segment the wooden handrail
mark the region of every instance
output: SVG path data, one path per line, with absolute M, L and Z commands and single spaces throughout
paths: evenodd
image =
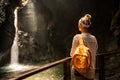
M 20 80 L 35 74 L 42 71 L 57 65 L 63 63 L 64 65 L 64 80 L 70 80 L 71 75 L 70 72 L 71 74 L 70 69 L 70 63 L 71 57 L 67 57 L 65 58 L 51 63 L 45 64 L 47 65 L 40 66 L 36 68 L 30 70 L 22 73 L 23 74 L 17 75 L 19 76 L 15 76 L 10 80 Z M 107 55 L 117 54 L 120 53 L 120 51 L 116 51 L 118 52 L 109 52 L 97 54 L 98 58 L 99 62 L 98 60 L 99 66 L 99 80 L 104 80 L 105 79 L 104 72 L 104 57 Z
M 105 72 L 104 65 L 105 67 L 105 62 L 104 57 L 110 55 L 116 54 L 120 53 L 120 51 L 115 51 L 117 52 L 109 52 L 97 54 L 98 58 L 99 68 L 99 80 L 105 80 L 105 73 L 104 70 Z
M 103 56 L 107 55 L 116 54 L 120 53 L 120 51 L 115 51 L 117 52 L 106 52 L 97 54 L 97 56 Z
M 71 57 L 66 57 L 66 58 L 42 66 L 40 66 L 32 70 L 31 70 L 29 72 L 23 73 L 24 74 L 18 75 L 18 76 L 14 76 L 12 79 L 9 80 L 20 80 L 57 65 L 62 63 L 66 63 L 65 66 L 70 67 L 70 60 L 71 60 Z M 65 78 L 68 77 L 68 75 L 64 72 L 65 74 L 64 75 L 66 75 L 66 77 L 64 77 L 64 80 L 70 80 L 71 75 L 70 72 L 69 72 L 69 78 Z M 71 71 L 66 69 L 67 71 Z M 70 69 L 70 68 L 67 68 Z M 67 62 L 67 63 L 66 63 Z

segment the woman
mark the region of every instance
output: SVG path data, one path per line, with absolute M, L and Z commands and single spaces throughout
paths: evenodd
M 91 15 L 89 14 L 85 14 L 85 16 L 80 19 L 78 24 L 78 28 L 80 32 L 81 30 L 81 34 L 76 34 L 73 39 L 72 46 L 70 54 L 71 57 L 75 56 L 74 55 L 74 51 L 75 53 L 76 49 L 80 43 L 79 42 L 79 38 L 77 38 L 81 35 L 85 46 L 86 46 L 90 49 L 92 58 L 92 69 L 91 69 L 86 73 L 80 73 L 76 70 L 75 70 L 73 66 L 73 68 L 76 80 L 93 80 L 95 76 L 95 68 L 96 54 L 98 46 L 97 41 L 95 37 L 96 36 L 94 36 L 89 33 L 88 32 L 88 28 L 89 28 L 91 24 L 91 20 L 89 19 L 91 19 Z

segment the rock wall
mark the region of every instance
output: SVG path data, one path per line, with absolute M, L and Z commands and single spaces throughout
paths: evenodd
M 18 26 L 20 31 L 19 32 L 20 39 L 19 43 L 20 53 L 20 62 L 23 63 L 32 63 L 36 62 L 37 63 L 48 62 L 62 58 L 69 55 L 70 50 L 73 36 L 77 33 L 80 33 L 77 27 L 78 21 L 84 14 L 88 13 L 92 15 L 92 24 L 90 30 L 91 33 L 97 37 L 99 48 L 99 52 L 102 52 L 114 50 L 118 48 L 118 47 L 114 49 L 111 49 L 111 45 L 113 48 L 113 45 L 118 46 L 117 41 L 119 37 L 115 38 L 115 39 L 110 37 L 112 36 L 113 38 L 113 33 L 115 30 L 110 30 L 112 20 L 114 15 L 115 15 L 119 8 L 119 0 L 107 0 L 103 1 L 99 0 L 91 0 L 93 1 L 87 0 L 63 0 L 65 1 L 59 0 L 51 0 L 53 1 L 47 0 L 30 0 L 26 7 L 25 7 L 18 12 L 18 22 L 19 22 Z M 8 62 L 3 62 L 6 59 L 10 60 L 4 54 L 10 55 L 10 54 L 9 50 L 8 52 L 6 51 L 12 47 L 7 45 L 12 44 L 13 37 L 12 39 L 8 39 L 0 38 L 2 40 L 0 45 L 2 50 L 3 46 L 1 46 L 2 43 L 6 47 L 4 53 L 0 53 L 1 55 L 5 56 L 4 58 L 0 57 L 2 62 L 1 61 L 0 63 L 5 64 Z M 4 27 L 3 26 L 2 23 L 6 23 L 7 27 L 6 28 L 12 32 L 12 30 L 7 28 L 8 27 L 10 28 L 11 25 L 13 25 L 13 21 L 14 20 L 8 19 L 12 24 L 8 25 L 5 19 L 9 18 L 4 15 L 6 14 L 4 11 L 5 4 L 3 4 L 5 0 L 1 0 L 0 15 L 3 15 L 1 16 L 0 17 L 0 28 Z M 113 66 L 114 61 L 111 60 L 111 58 L 115 58 L 116 57 L 109 56 L 109 58 L 104 58 L 108 60 L 105 64 L 106 65 L 110 63 L 112 65 L 110 66 L 105 67 L 109 67 L 107 71 L 111 70 L 112 71 L 113 70 L 113 73 L 117 71 L 114 71 L 116 67 L 113 69 L 110 67 Z M 111 76 L 111 73 L 107 72 L 107 76 Z M 7 40 L 11 40 L 10 41 L 5 42 L 3 42 Z M 5 36 L 2 34 L 0 34 L 0 36 Z M 115 27 L 111 29 L 117 29 Z M 13 30 L 13 35 L 11 36 L 14 36 L 14 32 Z M 116 64 L 117 67 L 120 64 Z M 119 58 L 117 61 L 119 62 Z M 13 15 L 8 15 L 11 16 Z M 12 37 L 7 37 L 10 38 Z

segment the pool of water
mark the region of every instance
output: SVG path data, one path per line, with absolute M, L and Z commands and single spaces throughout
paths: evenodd
M 43 71 L 33 75 L 24 79 L 21 80 L 64 80 L 64 77 L 63 64 L 59 64 L 59 65 L 52 67 Z M 18 74 L 23 71 L 31 69 L 37 67 L 37 66 L 32 67 L 34 66 L 28 66 L 20 65 L 19 68 L 23 69 L 21 70 L 17 69 L 13 69 L 13 65 L 11 66 L 7 66 L 12 69 L 7 70 L 9 69 L 8 68 L 6 69 L 5 67 L 0 69 L 0 80 L 9 80 L 14 76 Z M 72 69 L 71 72 L 71 80 L 75 80 L 75 78 Z M 98 75 L 97 73 L 95 80 L 98 80 Z M 17 66 L 19 65 L 15 66 L 18 68 Z
M 22 80 L 63 80 L 64 79 L 63 70 L 63 65 L 61 64 L 59 65 L 58 65 L 54 67 L 48 69 L 44 71 L 38 73 L 34 75 L 24 79 Z
M 6 66 L 0 67 L 0 80 L 10 80 L 8 79 L 15 75 L 25 71 L 28 70 L 32 69 L 33 68 L 37 67 L 38 66 L 29 65 L 15 64 L 11 64 Z

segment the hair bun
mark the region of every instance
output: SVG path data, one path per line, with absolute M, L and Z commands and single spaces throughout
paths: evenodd
M 91 24 L 91 15 L 90 14 L 86 14 L 79 20 L 79 24 L 80 24 L 84 25 L 82 26 L 88 28 Z

